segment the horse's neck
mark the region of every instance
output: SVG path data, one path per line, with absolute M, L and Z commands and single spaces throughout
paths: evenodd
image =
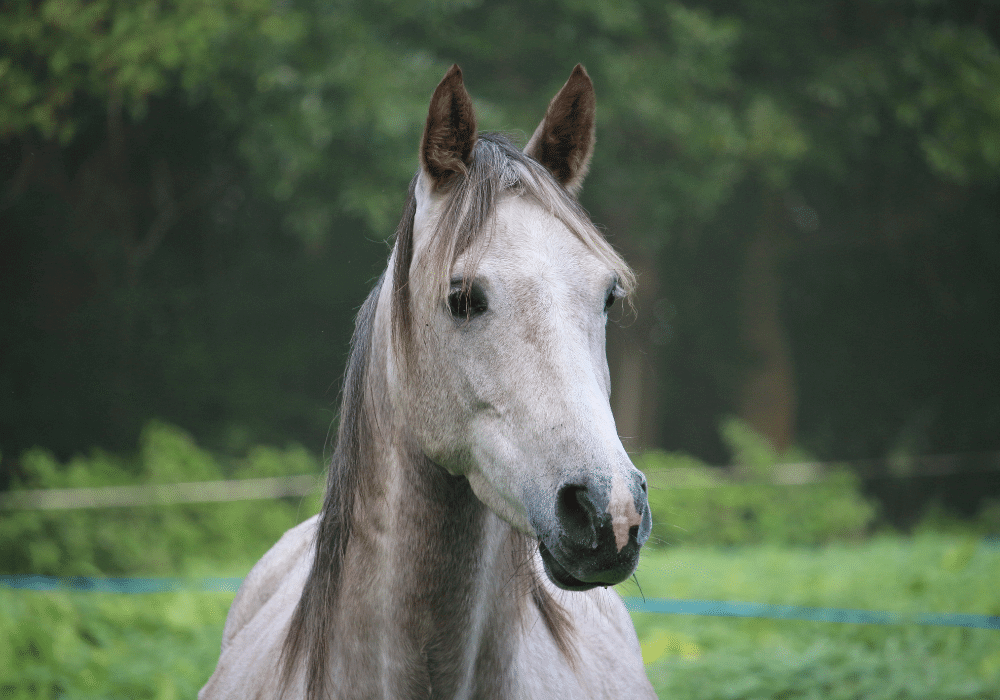
M 529 555 L 524 537 L 492 513 L 475 497 L 466 478 L 452 476 L 406 446 L 395 428 L 397 439 L 385 446 L 375 460 L 376 472 L 365 477 L 380 484 L 355 506 L 355 522 L 345 564 L 338 633 L 333 669 L 350 687 L 367 686 L 374 697 L 411 698 L 482 698 L 511 696 L 510 675 L 528 587 Z

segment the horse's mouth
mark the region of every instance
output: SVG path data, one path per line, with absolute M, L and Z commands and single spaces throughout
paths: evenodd
M 598 582 L 585 582 L 571 575 L 554 557 L 543 541 L 539 538 L 539 551 L 546 574 L 553 583 L 560 588 L 573 591 L 583 591 L 592 589 L 600 585 L 612 585 Z

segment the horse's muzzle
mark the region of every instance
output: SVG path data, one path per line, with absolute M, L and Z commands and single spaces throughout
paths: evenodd
M 555 512 L 555 527 L 535 531 L 546 533 L 539 537 L 539 549 L 546 573 L 558 587 L 569 590 L 587 590 L 594 587 L 614 585 L 628 578 L 637 566 L 640 549 L 650 535 L 651 519 L 644 479 L 639 475 L 632 487 L 619 493 L 606 493 L 584 485 L 564 484 L 557 493 Z

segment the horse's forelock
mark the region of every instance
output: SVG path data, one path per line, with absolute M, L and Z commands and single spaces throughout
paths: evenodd
M 416 209 L 416 188 L 418 176 L 414 176 L 409 187 L 404 212 L 396 231 L 393 257 L 391 309 L 391 337 L 397 353 L 405 358 L 409 356 L 410 339 L 412 335 L 412 310 L 411 301 L 410 270 L 413 257 L 413 240 Z
M 408 361 L 412 354 L 412 334 L 414 305 L 426 305 L 424 311 L 446 298 L 449 292 L 451 271 L 458 258 L 472 248 L 477 246 L 480 257 L 485 250 L 493 231 L 498 202 L 504 194 L 523 196 L 533 201 L 561 222 L 583 242 L 590 251 L 615 272 L 626 295 L 631 295 L 635 285 L 634 273 L 593 224 L 587 213 L 575 198 L 567 192 L 541 164 L 523 153 L 505 135 L 494 133 L 479 134 L 466 173 L 456 173 L 441 190 L 446 198 L 430 240 L 421 253 L 420 274 L 427 275 L 426 286 L 432 292 L 420 299 L 413 300 L 411 274 L 414 252 L 414 228 L 416 208 L 416 176 L 411 183 L 404 214 L 397 229 L 393 281 L 393 334 L 397 351 Z M 471 283 L 478 261 L 475 256 L 465 277 L 467 283 Z

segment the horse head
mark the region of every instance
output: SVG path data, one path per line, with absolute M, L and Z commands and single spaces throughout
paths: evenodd
M 577 66 L 522 152 L 501 136 L 477 133 L 473 108 L 459 68 L 454 65 L 434 91 L 420 148 L 420 165 L 390 264 L 392 282 L 383 289 L 391 307 L 393 392 L 390 399 L 413 444 L 427 459 L 452 474 L 466 477 L 479 500 L 518 531 L 537 539 L 546 574 L 557 586 L 575 591 L 618 583 L 632 574 L 651 528 L 645 478 L 632 464 L 618 436 L 609 403 L 610 380 L 605 347 L 606 315 L 616 300 L 628 294 L 635 280 L 630 270 L 599 233 L 576 199 L 593 151 L 595 98 L 591 81 L 582 66 Z

